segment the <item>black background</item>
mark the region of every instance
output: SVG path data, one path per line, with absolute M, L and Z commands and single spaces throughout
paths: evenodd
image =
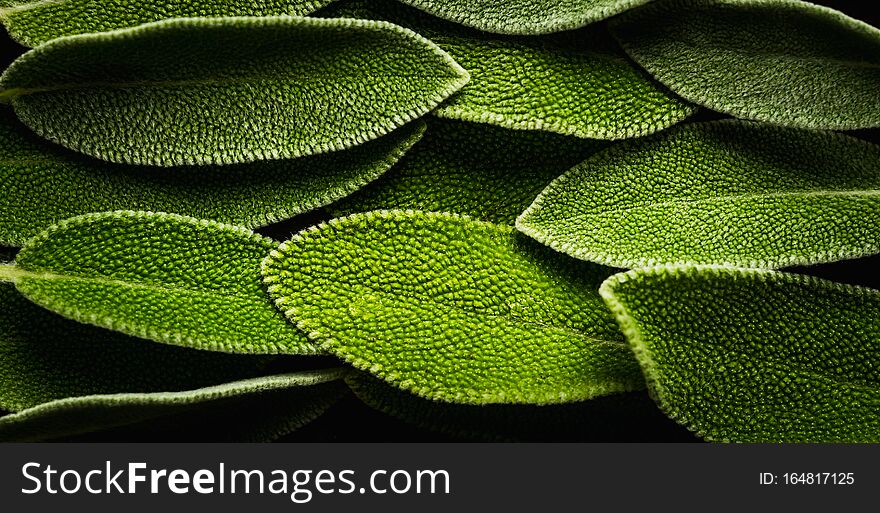
M 320 418 L 280 441 L 370 442 L 427 441 L 455 441 L 461 438 L 424 430 L 371 409 L 352 396 L 347 396 Z M 586 441 L 605 442 L 612 441 L 695 442 L 700 440 L 684 428 L 669 420 L 647 400 L 645 394 L 630 394 L 623 399 L 630 401 L 631 406 L 620 412 L 606 408 L 595 428 L 576 434 L 549 424 L 546 433 L 529 438 L 536 441 Z M 840 282 L 867 286 L 880 289 L 880 274 L 876 271 L 880 262 L 880 256 L 812 266 L 792 268 L 788 271 L 818 276 Z M 813 2 L 837 9 L 853 17 L 880 27 L 880 10 L 873 2 L 841 0 L 818 0 Z M 327 218 L 325 212 L 316 211 L 258 231 L 282 241 L 303 227 Z M 0 65 L 4 68 L 26 49 L 11 40 L 4 31 L 0 36 Z M 86 441 L 136 441 L 123 431 L 97 433 L 79 438 Z M 880 128 L 853 132 L 858 137 L 880 144 Z M 720 116 L 711 113 L 702 113 L 701 118 L 712 119 Z

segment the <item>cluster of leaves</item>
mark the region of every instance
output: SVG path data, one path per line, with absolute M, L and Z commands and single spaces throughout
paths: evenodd
M 198 439 L 269 440 L 314 420 L 347 392 L 382 411 L 445 432 L 528 438 L 552 422 L 573 429 L 600 422 L 609 399 L 647 392 L 664 413 L 710 441 L 880 441 L 880 292 L 772 270 L 880 253 L 880 147 L 835 131 L 880 127 L 880 31 L 832 10 L 796 0 L 328 0 L 153 2 L 70 0 L 0 1 L 0 18 L 13 38 L 31 47 L 0 76 L 0 97 L 8 106 L 0 119 L 0 243 L 12 247 L 0 269 L 0 407 L 0 440 L 40 440 L 116 428 L 147 437 L 165 431 Z M 317 221 L 282 243 L 251 231 L 307 212 Z

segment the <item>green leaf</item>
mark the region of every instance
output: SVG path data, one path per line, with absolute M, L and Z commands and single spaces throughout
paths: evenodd
M 59 37 L 118 29 L 171 18 L 196 17 L 306 15 L 332 2 L 334 0 L 205 0 L 196 2 L 187 0 L 169 1 L 148 0 L 16 0 L 9 2 L 4 2 L 0 14 L 0 19 L 11 36 L 24 45 L 35 46 Z
M 265 374 L 271 357 L 235 355 L 203 351 L 147 342 L 115 332 L 66 319 L 34 304 L 16 291 L 12 284 L 0 284 L 0 396 L 0 408 L 16 412 L 49 401 L 76 396 L 130 392 L 155 392 L 203 387 Z
M 329 15 L 359 16 L 387 20 L 412 29 L 429 38 L 452 56 L 471 76 L 470 82 L 432 113 L 440 117 L 492 124 L 519 130 L 541 130 L 584 138 L 619 139 L 646 135 L 666 128 L 690 116 L 696 110 L 656 84 L 643 71 L 632 66 L 601 25 L 565 37 L 523 38 L 496 38 L 449 24 L 393 2 L 374 0 L 367 4 L 358 2 L 330 6 Z
M 421 122 L 401 128 L 391 134 L 348 150 L 289 160 L 262 161 L 254 163 L 207 168 L 190 166 L 159 170 L 152 168 L 111 164 L 70 152 L 40 140 L 7 115 L 0 115 L 0 243 L 19 245 L 49 226 L 64 219 L 87 213 L 118 210 L 146 210 L 181 214 L 254 228 L 273 223 L 313 209 L 345 196 L 384 173 L 421 137 L 425 126 Z
M 880 250 L 880 227 L 876 221 L 880 211 L 880 147 L 844 135 L 737 121 L 723 121 L 688 125 L 650 138 L 620 144 L 578 165 L 550 184 L 516 222 L 519 230 L 573 257 L 621 267 L 636 267 L 666 263 L 729 264 L 750 267 L 775 267 L 832 261 L 870 254 Z
M 467 440 L 518 442 L 523 441 L 619 441 L 625 438 L 633 426 L 652 425 L 652 431 L 643 433 L 644 440 L 662 439 L 664 435 L 675 436 L 682 429 L 664 416 L 648 396 L 642 391 L 610 395 L 580 402 L 554 405 L 520 405 L 500 404 L 484 405 L 452 404 L 428 400 L 390 386 L 368 374 L 353 372 L 344 379 L 357 397 L 372 408 L 420 428 Z
M 406 3 L 440 17 L 485 31 L 507 34 L 521 34 L 526 35 L 550 33 L 573 29 L 608 18 L 626 10 L 646 3 L 651 0 L 525 0 L 509 1 L 487 0 L 400 0 Z
M 50 439 L 139 423 L 149 433 L 150 424 L 144 421 L 174 424 L 183 421 L 185 428 L 189 428 L 187 435 L 200 440 L 266 441 L 282 436 L 314 419 L 326 410 L 342 394 L 337 380 L 345 373 L 341 368 L 261 377 L 193 390 L 174 392 L 98 395 L 57 400 L 0 418 L 0 441 L 30 441 Z M 276 409 L 267 417 L 240 418 L 235 415 L 261 413 L 257 406 Z M 226 420 L 229 424 L 215 424 L 212 420 Z
M 612 20 L 612 31 L 632 58 L 674 92 L 694 103 L 738 117 L 799 127 L 829 129 L 850 129 L 880 126 L 880 105 L 877 100 L 880 83 L 880 30 L 828 8 L 793 0 L 661 0 Z
M 564 258 L 516 234 L 512 228 L 446 214 L 393 211 L 378 211 L 341 218 L 301 232 L 269 254 L 263 265 L 264 280 L 280 309 L 321 347 L 398 387 L 427 398 L 464 403 L 554 403 L 579 400 L 643 387 L 641 375 L 610 315 L 596 292 L 599 283 L 613 270 Z
M 601 141 L 577 139 L 539 131 L 516 131 L 488 125 L 438 119 L 432 119 L 426 137 L 419 143 L 394 167 L 380 179 L 328 208 L 331 213 L 339 215 L 383 209 L 407 209 L 452 212 L 496 223 L 511 224 L 549 182 L 563 172 L 605 146 Z
M 14 266 L 0 267 L 0 279 L 13 280 L 21 293 L 40 305 L 73 319 L 160 342 L 202 349 L 241 353 L 313 354 L 318 350 L 273 307 L 261 283 L 260 262 L 278 243 L 245 229 L 176 215 L 121 211 L 76 217 L 54 226 L 29 241 L 17 255 Z
M 54 40 L 23 55 L 0 77 L 0 96 L 11 102 L 19 118 L 39 134 L 72 149 L 113 162 L 163 165 L 224 164 L 297 157 L 343 149 L 377 138 L 428 112 L 467 81 L 469 76 L 448 55 L 423 37 L 386 22 L 283 17 L 174 19 L 106 33 L 74 36 Z
M 674 267 L 637 270 L 611 277 L 603 284 L 600 292 L 617 317 L 645 373 L 652 396 L 668 415 L 709 440 L 747 442 L 880 442 L 880 300 L 880 291 L 779 272 L 712 267 Z

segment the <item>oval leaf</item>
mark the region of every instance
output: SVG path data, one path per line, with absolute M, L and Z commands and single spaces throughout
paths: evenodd
M 661 0 L 617 18 L 611 24 L 612 30 L 629 55 L 671 90 L 694 103 L 739 117 L 799 127 L 829 129 L 850 129 L 880 126 L 880 103 L 876 100 L 880 89 L 880 31 L 831 9 L 796 0 Z
M 837 260 L 880 252 L 880 227 L 876 221 L 880 211 L 880 147 L 844 135 L 736 121 L 723 121 L 690 125 L 643 140 L 620 144 L 582 163 L 552 182 L 517 221 L 517 227 L 532 237 L 574 257 L 620 267 L 634 267 L 667 263 L 729 264 L 750 267 L 777 267 Z
M 584 138 L 619 139 L 645 135 L 664 129 L 688 117 L 696 110 L 661 88 L 642 70 L 634 68 L 613 42 L 602 25 L 567 37 L 545 38 L 495 38 L 446 23 L 393 2 L 374 0 L 367 4 L 359 3 L 331 6 L 330 13 L 387 20 L 412 29 L 430 38 L 470 73 L 470 82 L 432 113 L 439 117 L 493 124 L 514 129 L 547 131 Z
M 17 0 L 10 2 L 5 2 L 0 10 L 0 19 L 11 36 L 23 45 L 34 46 L 59 37 L 118 29 L 171 18 L 194 17 L 301 15 L 306 15 L 332 2 L 333 0 L 212 0 L 203 1 L 180 0 L 171 2 L 155 0 Z
M 108 33 L 74 36 L 54 40 L 21 56 L 0 78 L 0 96 L 11 102 L 19 118 L 39 134 L 72 149 L 110 161 L 167 166 L 189 164 L 225 164 L 304 156 L 344 149 L 378 137 L 429 111 L 468 80 L 467 73 L 434 44 L 410 31 L 384 22 L 280 17 L 259 18 L 191 18 L 163 21 Z
M 517 235 L 512 228 L 444 214 L 392 211 L 378 211 L 335 220 L 301 232 L 269 254 L 263 265 L 264 280 L 280 309 L 321 347 L 399 387 L 428 398 L 465 403 L 553 403 L 579 400 L 642 387 L 640 373 L 596 290 L 598 285 L 612 270 L 563 258 Z
M 313 354 L 318 350 L 273 307 L 262 286 L 260 278 L 260 262 L 278 244 L 246 229 L 174 215 L 124 211 L 81 216 L 62 222 L 29 241 L 17 255 L 14 266 L 0 267 L 0 279 L 13 280 L 19 291 L 34 302 L 73 319 L 160 342 L 203 349 L 242 353 Z
M 20 245 L 49 226 L 65 219 L 86 213 L 119 210 L 142 210 L 175 213 L 253 228 L 277 222 L 324 205 L 349 194 L 384 173 L 420 138 L 424 130 L 424 123 L 404 127 L 387 136 L 347 150 L 289 160 L 266 161 L 210 168 L 185 166 L 165 170 L 143 167 L 110 164 L 70 152 L 40 140 L 8 116 L 0 116 L 0 244 Z
M 426 137 L 403 159 L 379 180 L 327 208 L 330 212 L 338 215 L 382 209 L 408 209 L 458 213 L 482 220 L 512 225 L 518 215 L 552 179 L 605 146 L 604 142 L 574 138 L 538 131 L 516 131 L 488 125 L 438 119 L 431 119 Z
M 75 435 L 127 425 L 169 422 L 179 428 L 173 431 L 176 441 L 185 434 L 197 440 L 266 441 L 282 436 L 314 419 L 326 410 L 342 394 L 338 383 L 333 383 L 345 373 L 341 368 L 261 377 L 193 390 L 179 392 L 143 393 L 85 396 L 58 400 L 0 418 L 0 441 L 35 441 Z M 267 408 L 276 408 L 272 415 L 243 418 L 234 416 L 245 413 L 254 414 L 257 405 Z M 222 420 L 228 424 L 216 423 Z
M 485 31 L 506 34 L 521 34 L 525 35 L 557 32 L 577 28 L 613 16 L 630 8 L 644 4 L 652 0 L 521 0 L 502 2 L 495 0 L 400 0 L 406 3 L 440 17 Z
M 880 291 L 836 284 L 832 282 L 777 272 L 708 267 L 677 267 L 633 271 L 612 277 L 602 285 L 601 293 L 614 312 L 642 366 L 653 397 L 667 414 L 709 440 L 747 442 L 880 442 L 880 296 Z

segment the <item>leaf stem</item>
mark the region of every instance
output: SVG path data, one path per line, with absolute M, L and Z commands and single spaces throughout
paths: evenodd
M 17 278 L 21 276 L 27 272 L 20 270 L 15 264 L 0 264 L 0 282 L 15 282 Z

